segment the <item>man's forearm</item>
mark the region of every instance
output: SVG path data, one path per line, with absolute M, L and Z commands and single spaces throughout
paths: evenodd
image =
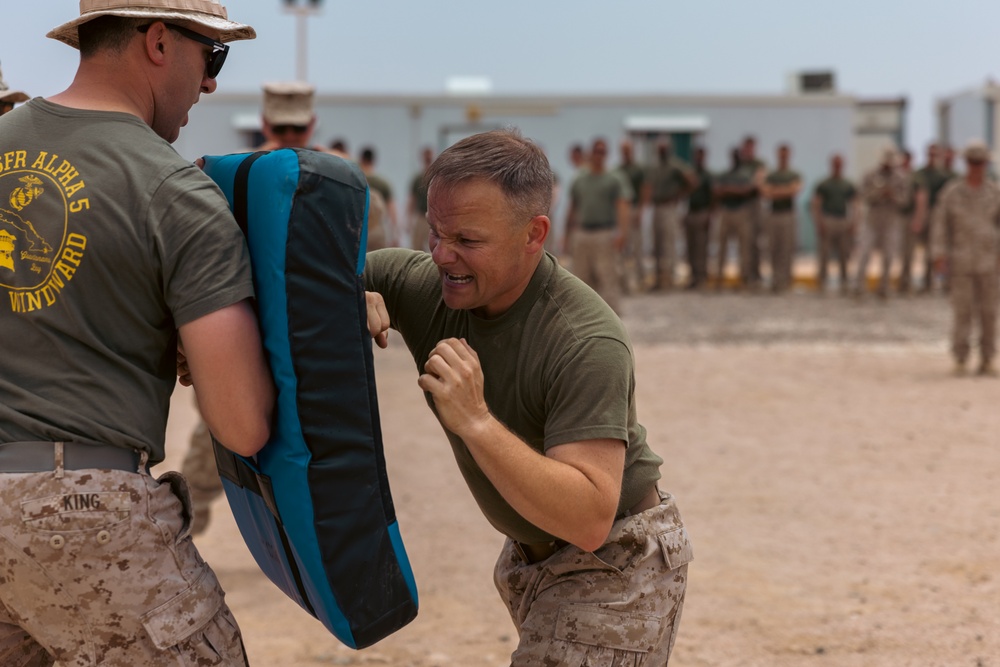
M 518 514 L 539 528 L 585 550 L 593 550 L 605 541 L 615 517 L 621 490 L 621 472 L 624 468 L 624 443 L 618 442 L 611 451 L 613 459 L 620 453 L 620 460 L 611 460 L 609 468 L 617 468 L 617 474 L 611 478 L 592 469 L 582 469 L 542 454 L 534 450 L 497 420 L 491 416 L 474 434 L 466 433 L 463 438 L 478 465 L 504 498 Z M 599 464 L 602 460 L 599 455 L 594 464 Z

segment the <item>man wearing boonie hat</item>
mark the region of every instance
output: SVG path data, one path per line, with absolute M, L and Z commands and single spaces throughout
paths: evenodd
M 287 82 L 271 82 L 263 84 L 262 133 L 266 141 L 254 150 L 271 150 L 283 148 L 307 148 L 326 152 L 325 147 L 309 145 L 309 142 L 315 129 L 316 117 L 314 111 L 315 88 L 311 84 L 295 81 Z
M 215 436 L 239 454 L 252 455 L 268 440 L 274 395 L 250 301 L 253 292 L 247 247 L 221 192 L 199 168 L 180 157 L 171 146 L 200 95 L 212 93 L 230 41 L 255 37 L 252 27 L 229 20 L 225 8 L 212 0 L 80 0 L 80 16 L 50 31 L 49 36 L 81 50 L 77 74 L 68 89 L 48 99 L 35 98 L 0 120 L 0 218 L 0 325 L 4 346 L 0 370 L 0 665 L 245 665 L 241 636 L 217 579 L 189 539 L 190 508 L 185 478 L 171 471 L 155 480 L 148 469 L 163 460 L 168 404 L 177 380 L 195 385 L 202 414 Z
M 1000 260 L 1000 186 L 987 177 L 987 167 L 990 160 L 989 150 L 983 142 L 976 140 L 969 143 L 963 154 L 968 168 L 964 177 L 951 180 L 942 190 L 932 219 L 931 234 L 931 250 L 936 270 L 940 273 L 946 266 L 950 277 L 950 294 L 953 311 L 951 350 L 954 357 L 956 374 L 963 375 L 970 351 L 970 337 L 974 319 L 979 325 L 980 360 L 979 375 L 996 376 L 993 360 L 996 350 L 996 327 L 998 300 L 998 264 Z
M 15 104 L 27 101 L 29 97 L 25 92 L 18 90 L 12 90 L 6 82 L 3 77 L 2 71 L 0 71 L 0 116 L 12 110 Z

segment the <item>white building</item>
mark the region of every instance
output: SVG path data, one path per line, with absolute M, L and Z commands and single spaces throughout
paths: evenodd
M 937 126 L 937 138 L 940 143 L 951 145 L 960 151 L 965 144 L 974 139 L 985 141 L 990 150 L 994 160 L 1000 155 L 996 131 L 1000 109 L 1000 85 L 988 79 L 984 84 L 937 100 L 936 106 Z
M 652 156 L 652 147 L 661 137 L 670 137 L 679 156 L 688 157 L 694 144 L 707 148 L 710 169 L 721 171 L 729 167 L 729 151 L 747 135 L 756 136 L 759 157 L 773 165 L 778 144 L 787 143 L 791 145 L 793 166 L 803 175 L 805 188 L 800 198 L 800 247 L 813 247 L 813 230 L 805 209 L 813 185 L 828 173 L 829 158 L 836 152 L 845 158 L 847 175 L 855 178 L 878 159 L 871 146 L 890 140 L 902 143 L 904 100 L 866 102 L 827 90 L 819 93 L 796 93 L 781 95 L 523 95 L 469 94 L 411 95 L 316 95 L 317 126 L 313 141 L 326 145 L 336 138 L 343 138 L 354 155 L 365 145 L 376 148 L 378 170 L 391 182 L 401 211 L 406 203 L 410 180 L 417 169 L 420 147 L 431 146 L 437 153 L 466 135 L 513 124 L 545 149 L 561 184 L 569 183 L 573 171 L 567 157 L 573 143 L 589 144 L 596 136 L 609 140 L 609 167 L 618 163 L 617 141 L 630 136 L 637 145 L 637 158 L 641 163 Z M 217 94 L 206 96 L 191 110 L 190 121 L 175 146 L 187 158 L 249 149 L 259 141 L 260 96 L 255 94 Z M 565 211 L 562 203 L 553 214 L 558 226 Z

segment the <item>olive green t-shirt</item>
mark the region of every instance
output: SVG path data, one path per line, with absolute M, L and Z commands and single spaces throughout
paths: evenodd
M 703 211 L 710 208 L 714 201 L 713 191 L 714 181 L 714 177 L 707 169 L 701 168 L 696 168 L 694 173 L 698 183 L 691 192 L 688 203 L 688 211 L 695 212 Z
M 122 113 L 75 110 L 37 99 L 0 118 L 0 339 L 0 442 L 36 440 L 102 443 L 148 451 L 151 464 L 164 459 L 164 437 L 170 396 L 175 386 L 177 327 L 253 295 L 249 259 L 244 239 L 215 183 L 136 117 Z
M 590 439 L 613 438 L 628 443 L 619 512 L 637 503 L 659 477 L 662 460 L 647 446 L 645 430 L 636 419 L 634 362 L 629 340 L 619 319 L 600 297 L 557 263 L 551 255 L 544 256 L 524 293 L 506 313 L 495 319 L 481 319 L 468 311 L 448 309 L 441 299 L 439 271 L 429 254 L 403 249 L 388 249 L 369 253 L 365 273 L 366 288 L 383 295 L 393 327 L 400 332 L 421 373 L 431 350 L 442 338 L 465 338 L 479 356 L 485 380 L 484 397 L 493 415 L 539 453 L 556 445 Z M 446 430 L 458 465 L 480 508 L 494 527 L 515 540 L 530 543 L 547 542 L 554 538 L 517 514 L 480 469 L 462 440 Z M 434 407 L 429 393 L 427 403 Z
M 814 192 L 819 197 L 822 214 L 844 218 L 847 214 L 848 204 L 859 194 L 853 183 L 844 178 L 829 177 L 817 185 Z
M 941 191 L 954 174 L 938 167 L 927 165 L 916 172 L 918 180 L 919 187 L 927 190 L 928 194 L 928 207 L 932 209 L 936 204 Z
M 671 203 L 682 196 L 688 183 L 685 174 L 691 172 L 690 166 L 678 158 L 670 158 L 667 162 L 649 167 L 646 176 L 646 181 L 650 189 L 651 200 L 655 204 Z
M 741 187 L 751 186 L 754 182 L 754 172 L 752 166 L 740 165 L 728 171 L 718 175 L 715 180 L 716 185 L 722 186 Z M 734 194 L 730 193 L 720 194 L 718 198 L 724 208 L 728 210 L 736 210 L 758 197 L 755 193 L 751 192 L 746 194 Z
M 645 169 L 633 162 L 633 163 L 619 165 L 616 170 L 629 184 L 631 188 L 631 193 L 630 202 L 634 205 L 638 204 L 644 183 L 645 175 Z
M 372 173 L 365 176 L 370 188 L 377 190 L 382 196 L 387 205 L 393 198 L 391 185 L 384 178 L 377 174 Z
M 413 199 L 415 211 L 419 214 L 426 215 L 428 207 L 427 195 L 428 195 L 426 184 L 424 182 L 425 171 L 420 171 L 411 179 L 410 193 Z
M 761 171 L 767 172 L 767 163 L 763 160 L 756 157 L 747 160 L 742 160 L 741 167 L 749 170 L 752 183 L 756 178 L 757 173 Z M 750 200 L 759 199 L 761 195 L 760 189 L 756 189 L 750 197 Z
M 799 173 L 790 169 L 777 169 L 766 176 L 766 183 L 773 185 L 787 185 L 801 181 L 801 177 Z M 794 209 L 794 198 L 777 198 L 771 200 L 771 212 L 787 212 Z
M 616 226 L 617 216 L 617 204 L 620 199 L 631 200 L 631 189 L 627 181 L 615 172 L 605 172 L 597 173 L 587 171 L 580 174 L 574 181 L 571 187 L 571 194 L 581 229 L 609 229 Z

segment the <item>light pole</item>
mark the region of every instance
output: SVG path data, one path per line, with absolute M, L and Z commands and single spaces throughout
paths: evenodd
M 309 16 L 318 15 L 323 0 L 284 0 L 285 10 L 295 15 L 297 20 L 296 37 L 296 79 L 303 82 L 307 82 L 307 62 L 308 58 L 307 41 L 307 20 Z

